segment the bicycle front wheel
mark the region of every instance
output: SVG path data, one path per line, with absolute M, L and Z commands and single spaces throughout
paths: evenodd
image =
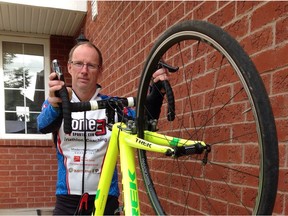
M 139 164 L 141 169 L 145 186 L 153 208 L 157 214 L 185 215 L 196 214 L 272 214 L 276 195 L 278 178 L 278 145 L 274 119 L 269 100 L 263 83 L 254 65 L 237 41 L 230 36 L 220 28 L 204 21 L 184 21 L 169 28 L 156 42 L 151 51 L 145 64 L 138 91 L 138 101 L 136 109 L 137 116 L 138 134 L 140 138 L 144 138 L 145 121 L 150 112 L 145 108 L 145 104 L 152 76 L 159 61 L 162 60 L 171 65 L 179 67 L 179 71 L 170 75 L 169 80 L 175 94 L 175 120 L 169 122 L 166 117 L 167 109 L 167 102 L 164 96 L 161 114 L 158 121 L 159 133 L 191 140 L 202 140 L 211 147 L 211 151 L 202 154 L 173 158 L 141 150 L 138 151 Z M 148 205 L 142 205 L 143 214 L 153 214 Z

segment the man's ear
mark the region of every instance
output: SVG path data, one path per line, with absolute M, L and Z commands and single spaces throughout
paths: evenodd
M 67 91 L 69 96 L 69 100 L 73 99 L 72 98 L 72 88 L 71 87 L 67 87 Z
M 70 73 L 72 65 L 71 63 L 67 63 L 67 69 L 69 74 L 71 75 L 71 71 Z
M 102 65 L 99 69 L 99 73 L 98 77 L 101 78 L 103 73 L 104 67 Z

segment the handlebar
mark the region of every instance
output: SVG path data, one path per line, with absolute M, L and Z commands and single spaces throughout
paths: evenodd
M 124 107 L 131 107 L 136 106 L 136 98 L 132 97 L 123 98 L 114 97 L 104 100 L 97 101 L 81 102 L 76 102 L 70 103 L 72 112 L 77 112 L 94 110 L 111 108 Z
M 64 121 L 64 131 L 66 134 L 70 134 L 72 131 L 72 121 L 71 112 L 72 112 L 70 104 L 71 104 L 67 90 L 66 85 L 62 85 L 64 86 L 59 90 L 59 95 L 62 100 L 62 109 Z
M 167 116 L 167 120 L 169 121 L 173 121 L 175 118 L 175 101 L 174 94 L 172 88 L 170 84 L 166 79 L 164 82 L 163 80 L 163 85 L 165 90 L 168 104 Z
M 72 121 L 71 112 L 76 112 L 94 110 L 101 109 L 112 110 L 118 109 L 119 106 L 123 108 L 126 107 L 131 107 L 136 106 L 136 98 L 131 97 L 125 98 L 110 98 L 106 100 L 95 101 L 83 102 L 77 102 L 71 103 L 69 99 L 69 95 L 65 83 L 57 93 L 62 100 L 62 104 L 59 105 L 62 109 L 64 121 L 64 132 L 69 135 L 72 131 Z M 169 82 L 166 79 L 163 83 L 163 87 L 165 90 L 167 96 L 168 106 L 168 110 L 167 117 L 168 121 L 173 121 L 175 118 L 175 101 L 173 91 Z M 53 71 L 55 71 L 58 79 L 64 81 L 64 77 L 57 60 L 56 59 L 52 61 L 52 65 Z M 173 67 L 169 65 L 162 61 L 159 61 L 158 68 L 167 68 L 169 72 L 175 72 L 180 68 L 176 67 Z M 108 122 L 110 117 L 108 115 Z M 111 111 L 110 114 L 111 116 Z
M 173 91 L 171 86 L 169 82 L 170 81 L 164 80 L 163 82 L 163 86 L 165 90 L 168 104 L 167 119 L 169 121 L 173 121 L 175 118 L 175 100 Z M 161 60 L 160 60 L 158 64 L 158 69 L 160 68 L 164 68 L 168 69 L 169 72 L 174 73 L 178 71 L 179 69 L 179 67 L 174 67 L 168 64 Z

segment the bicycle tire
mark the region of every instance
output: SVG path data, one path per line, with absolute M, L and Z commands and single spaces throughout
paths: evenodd
M 148 56 L 140 80 L 137 98 L 136 114 L 138 133 L 138 137 L 143 138 L 146 118 L 149 114 L 145 106 L 152 75 L 160 59 L 180 68 L 178 72 L 170 75 L 169 80 L 175 93 L 176 119 L 169 123 L 164 115 L 167 108 L 165 97 L 163 102 L 161 114 L 158 121 L 159 133 L 198 140 L 202 140 L 211 146 L 211 151 L 206 158 L 209 162 L 203 163 L 203 155 L 198 155 L 172 159 L 147 152 L 143 150 L 138 150 L 138 160 L 145 187 L 152 206 L 156 214 L 227 214 L 272 214 L 277 191 L 278 173 L 279 165 L 277 136 L 274 118 L 269 99 L 262 80 L 253 63 L 238 42 L 222 29 L 205 21 L 194 20 L 181 22 L 169 28 L 157 39 Z M 149 206 L 142 204 L 143 214 L 153 214 Z M 139 196 L 145 196 L 144 190 Z

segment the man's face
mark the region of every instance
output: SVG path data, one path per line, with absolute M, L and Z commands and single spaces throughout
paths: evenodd
M 101 73 L 101 67 L 99 67 L 99 56 L 96 50 L 93 48 L 86 45 L 81 45 L 75 49 L 71 59 L 71 61 L 68 65 L 68 71 L 70 74 L 72 78 L 72 87 L 75 91 L 77 89 L 81 90 L 90 91 L 95 91 L 97 82 L 99 77 Z

